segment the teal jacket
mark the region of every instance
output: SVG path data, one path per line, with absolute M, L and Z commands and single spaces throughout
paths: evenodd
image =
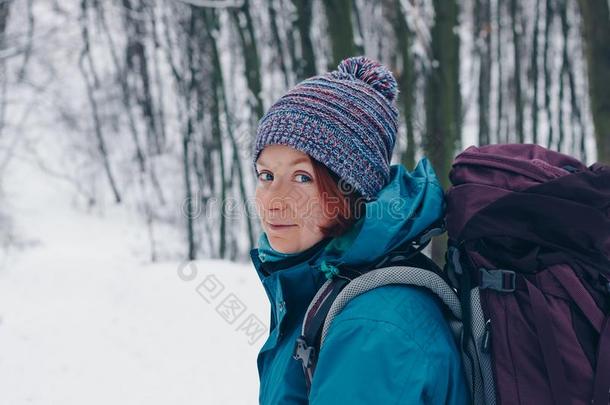
M 430 294 L 414 287 L 399 285 L 388 285 L 371 290 L 351 300 L 332 322 L 319 355 L 308 402 L 315 405 L 348 404 L 468 404 L 469 396 L 458 350 L 438 304 Z M 345 234 L 336 238 L 326 238 L 305 251 L 293 254 L 282 254 L 271 247 L 265 233 L 260 236 L 258 249 L 251 250 L 251 258 L 271 303 L 270 334 L 256 358 L 260 381 L 259 403 L 264 404 L 308 404 L 306 385 L 300 362 L 291 357 L 307 307 L 321 285 L 334 274 L 339 264 L 360 265 L 374 262 L 423 231 L 443 214 L 443 192 L 433 171 L 426 159 L 422 159 L 413 172 L 409 172 L 401 165 L 391 165 L 391 179 L 374 201 L 366 203 L 366 214 Z

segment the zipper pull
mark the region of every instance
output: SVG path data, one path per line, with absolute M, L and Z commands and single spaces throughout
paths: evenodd
M 320 268 L 321 270 L 325 275 L 327 279 L 331 279 L 339 274 L 339 269 L 335 266 L 326 262 L 326 260 L 322 260 Z
M 482 351 L 485 353 L 489 353 L 490 349 L 490 336 L 491 332 L 490 327 L 491 320 L 489 319 L 488 319 L 485 324 L 485 329 L 484 334 L 482 340 Z

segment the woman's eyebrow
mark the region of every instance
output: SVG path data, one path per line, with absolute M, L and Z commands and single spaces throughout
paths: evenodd
M 289 165 L 295 165 L 299 163 L 306 162 L 308 162 L 309 159 L 306 157 L 300 157 L 291 162 L 289 162 Z M 266 163 L 260 160 L 257 163 L 264 166 L 269 167 Z

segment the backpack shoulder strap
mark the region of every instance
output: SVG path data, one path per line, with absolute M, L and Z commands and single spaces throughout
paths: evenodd
M 317 357 L 332 321 L 351 299 L 372 289 L 389 284 L 402 284 L 427 288 L 445 304 L 455 321 L 450 323 L 453 334 L 458 339 L 461 332 L 461 309 L 458 295 L 449 285 L 446 279 L 441 276 L 440 269 L 428 258 L 420 253 L 415 256 L 409 258 L 406 266 L 400 257 L 385 263 L 387 267 L 379 268 L 367 272 L 352 279 L 346 278 L 335 278 L 327 281 L 318 291 L 312 300 L 306 312 L 302 327 L 301 335 L 295 343 L 293 358 L 301 361 L 307 384 L 308 394 L 310 389 L 314 371 L 317 363 Z M 403 265 L 392 265 L 392 262 L 398 262 Z M 415 267 L 419 265 L 426 268 Z
M 440 275 L 430 270 L 408 266 L 390 266 L 369 271 L 351 281 L 337 296 L 329 310 L 323 325 L 320 342 L 320 350 L 324 343 L 328 330 L 334 319 L 352 299 L 372 289 L 391 284 L 403 284 L 409 286 L 422 287 L 434 294 L 444 305 L 448 309 L 451 316 L 458 322 L 451 326 L 455 337 L 459 339 L 462 318 L 460 302 L 457 294 Z
M 396 265 L 372 270 L 354 279 L 341 290 L 333 301 L 323 322 L 319 343 L 315 347 L 315 352 L 320 353 L 330 327 L 334 319 L 352 299 L 368 291 L 382 286 L 399 284 L 424 288 L 431 293 L 442 303 L 445 310 L 445 317 L 454 339 L 461 352 L 461 357 L 473 404 L 482 404 L 491 405 L 495 404 L 495 387 L 488 355 L 482 356 L 479 350 L 484 350 L 488 342 L 488 324 L 484 323 L 482 312 L 471 319 L 479 321 L 475 329 L 476 335 L 464 336 L 462 308 L 458 294 L 447 282 L 444 277 L 432 270 L 402 265 Z M 304 368 L 309 390 L 316 364 L 315 362 L 308 368 Z M 478 289 L 472 296 L 473 302 L 472 307 L 479 310 Z
M 307 389 L 308 395 L 310 389 L 314 371 L 317 360 L 317 355 L 323 323 L 333 302 L 344 287 L 349 283 L 349 279 L 341 278 L 334 278 L 325 282 L 315 295 L 306 311 L 301 330 L 301 335 L 297 338 L 293 352 L 293 359 L 301 361 L 307 385 Z

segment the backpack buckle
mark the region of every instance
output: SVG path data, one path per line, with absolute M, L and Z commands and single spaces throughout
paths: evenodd
M 419 239 L 417 243 L 420 245 L 424 245 L 428 244 L 433 237 L 441 235 L 445 232 L 445 228 L 444 225 L 439 226 L 441 227 L 436 227 L 428 229 Z
M 514 271 L 499 269 L 488 270 L 480 267 L 479 272 L 480 277 L 479 286 L 480 289 L 490 289 L 501 292 L 514 292 L 516 288 L 516 274 Z
M 296 340 L 295 347 L 293 353 L 293 357 L 295 360 L 299 360 L 303 363 L 303 367 L 309 369 L 312 365 L 315 354 L 315 347 L 308 345 L 303 335 L 300 335 Z

